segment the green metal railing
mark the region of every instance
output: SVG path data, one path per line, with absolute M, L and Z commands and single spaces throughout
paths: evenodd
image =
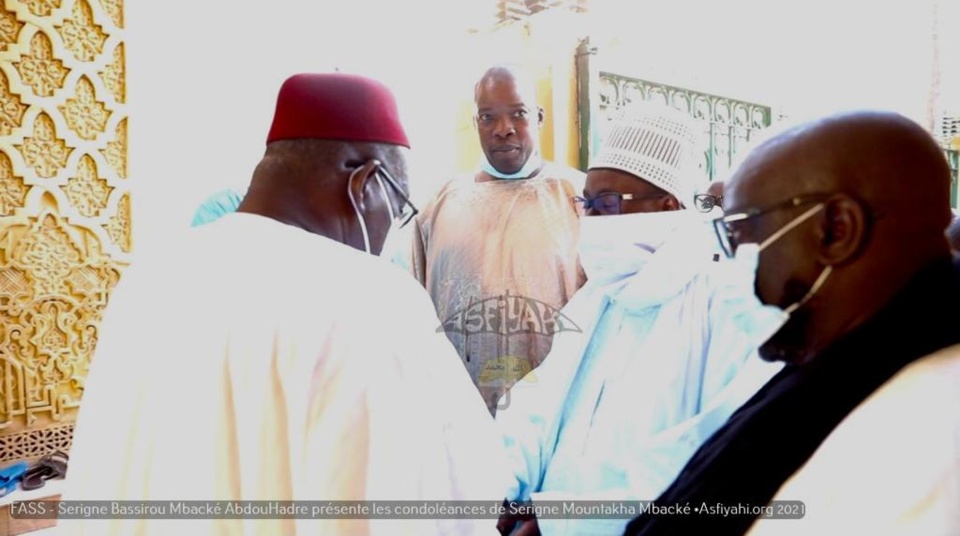
M 960 179 L 960 151 L 948 149 L 945 149 L 945 153 L 951 170 L 951 200 L 953 208 L 960 208 L 960 199 L 958 199 L 958 179 Z
M 758 131 L 770 126 L 773 120 L 771 107 L 635 78 L 602 69 L 597 59 L 597 50 L 585 39 L 581 44 L 577 55 L 580 144 L 580 168 L 586 171 L 592 156 L 596 154 L 611 118 L 622 109 L 637 101 L 658 101 L 685 111 L 703 125 L 702 135 L 704 155 L 700 165 L 706 182 L 722 178 L 733 165 L 737 155 Z M 960 150 L 944 149 L 951 171 L 951 201 L 954 208 L 960 209 Z
M 736 156 L 759 130 L 769 127 L 772 121 L 772 109 L 767 106 L 631 77 L 601 69 L 596 62 L 596 49 L 584 40 L 578 52 L 578 74 L 580 137 L 580 168 L 585 171 L 604 136 L 609 122 L 620 110 L 637 101 L 656 101 L 685 111 L 702 125 L 702 145 L 704 152 L 700 166 L 706 183 L 721 177 L 733 166 Z

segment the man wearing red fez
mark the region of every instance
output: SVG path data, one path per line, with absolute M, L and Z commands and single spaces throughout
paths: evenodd
M 443 326 L 492 413 L 509 387 L 542 361 L 548 353 L 554 332 L 578 328 L 558 317 L 559 310 L 586 280 L 576 254 L 580 212 L 572 197 L 582 194 L 585 177 L 582 172 L 544 160 L 540 155 L 539 132 L 545 115 L 537 100 L 533 81 L 517 68 L 498 66 L 488 69 L 475 86 L 476 124 L 484 157 L 474 174 L 447 183 L 416 219 L 417 228 L 408 260 L 409 268 L 430 293 Z
M 343 511 L 314 509 L 331 501 L 431 501 L 474 500 L 492 504 L 502 497 L 506 473 L 501 439 L 448 339 L 436 329 L 439 322 L 427 292 L 405 272 L 377 257 L 390 227 L 402 227 L 417 212 L 408 200 L 406 159 L 409 145 L 392 92 L 379 82 L 347 74 L 299 74 L 282 85 L 265 151 L 239 210 L 191 232 L 156 258 L 141 259 L 126 273 L 107 309 L 76 427 L 64 500 L 162 501 L 169 519 L 59 519 L 63 533 L 96 535 L 219 534 L 240 535 L 495 534 L 496 519 L 415 519 L 371 511 L 372 503 L 348 503 Z M 223 502 L 185 521 L 168 501 L 324 501 L 300 504 L 297 512 L 227 511 Z

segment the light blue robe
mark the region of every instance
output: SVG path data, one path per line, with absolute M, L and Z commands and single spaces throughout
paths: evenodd
M 552 350 L 543 364 L 517 383 L 504 398 L 497 416 L 516 480 L 505 496 L 511 500 L 654 500 L 671 483 L 693 453 L 725 420 L 781 367 L 764 362 L 756 354 L 756 343 L 733 322 L 734 317 L 748 306 L 722 286 L 720 263 L 713 261 L 714 246 L 707 225 L 699 224 L 677 229 L 655 253 L 642 252 L 634 275 L 615 281 L 589 280 L 561 312 L 583 329 L 582 333 L 564 332 L 555 335 Z M 542 534 L 621 534 L 629 518 L 606 520 L 538 520 Z
M 198 208 L 195 213 L 190 227 L 195 227 L 207 224 L 217 220 L 227 214 L 235 212 L 241 203 L 245 195 L 244 191 L 232 189 L 228 189 L 216 193 L 207 198 Z

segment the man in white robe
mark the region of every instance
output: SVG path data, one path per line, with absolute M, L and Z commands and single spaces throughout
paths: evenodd
M 239 211 L 197 229 L 150 257 L 137 259 L 110 300 L 77 423 L 64 499 L 150 501 L 283 501 L 496 500 L 501 494 L 505 471 L 495 426 L 446 337 L 436 331 L 438 321 L 428 296 L 409 275 L 377 256 L 388 228 L 416 213 L 406 195 L 406 138 L 391 91 L 377 81 L 346 74 L 304 74 L 291 77 L 282 86 L 265 153 Z M 495 519 L 370 519 L 370 515 L 319 520 L 311 514 L 290 519 L 129 520 L 60 520 L 65 534 L 111 535 L 220 534 L 229 535 L 495 534 Z
M 580 253 L 589 280 L 561 312 L 582 329 L 582 333 L 558 333 L 547 361 L 511 388 L 508 406 L 496 415 L 505 437 L 515 481 L 505 495 L 509 501 L 589 500 L 652 500 L 669 484 L 695 450 L 744 401 L 778 369 L 759 360 L 746 323 L 758 301 L 742 299 L 751 296 L 752 280 L 735 289 L 713 257 L 715 240 L 697 211 L 681 209 L 692 201 L 696 153 L 695 124 L 677 110 L 651 105 L 634 109 L 613 125 L 588 173 L 583 200 L 588 216 L 582 221 Z M 535 521 L 543 534 L 620 534 L 629 519 L 540 519 L 523 522 L 516 534 L 527 534 Z M 514 519 L 501 520 L 501 532 L 509 532 Z

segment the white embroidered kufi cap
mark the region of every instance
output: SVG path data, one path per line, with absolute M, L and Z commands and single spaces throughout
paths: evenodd
M 611 123 L 597 155 L 590 164 L 589 169 L 607 168 L 619 170 L 641 178 L 673 195 L 685 206 L 691 206 L 695 185 L 703 179 L 697 165 L 702 157 L 699 140 L 703 127 L 687 114 L 677 109 L 656 103 L 644 102 L 627 107 Z

